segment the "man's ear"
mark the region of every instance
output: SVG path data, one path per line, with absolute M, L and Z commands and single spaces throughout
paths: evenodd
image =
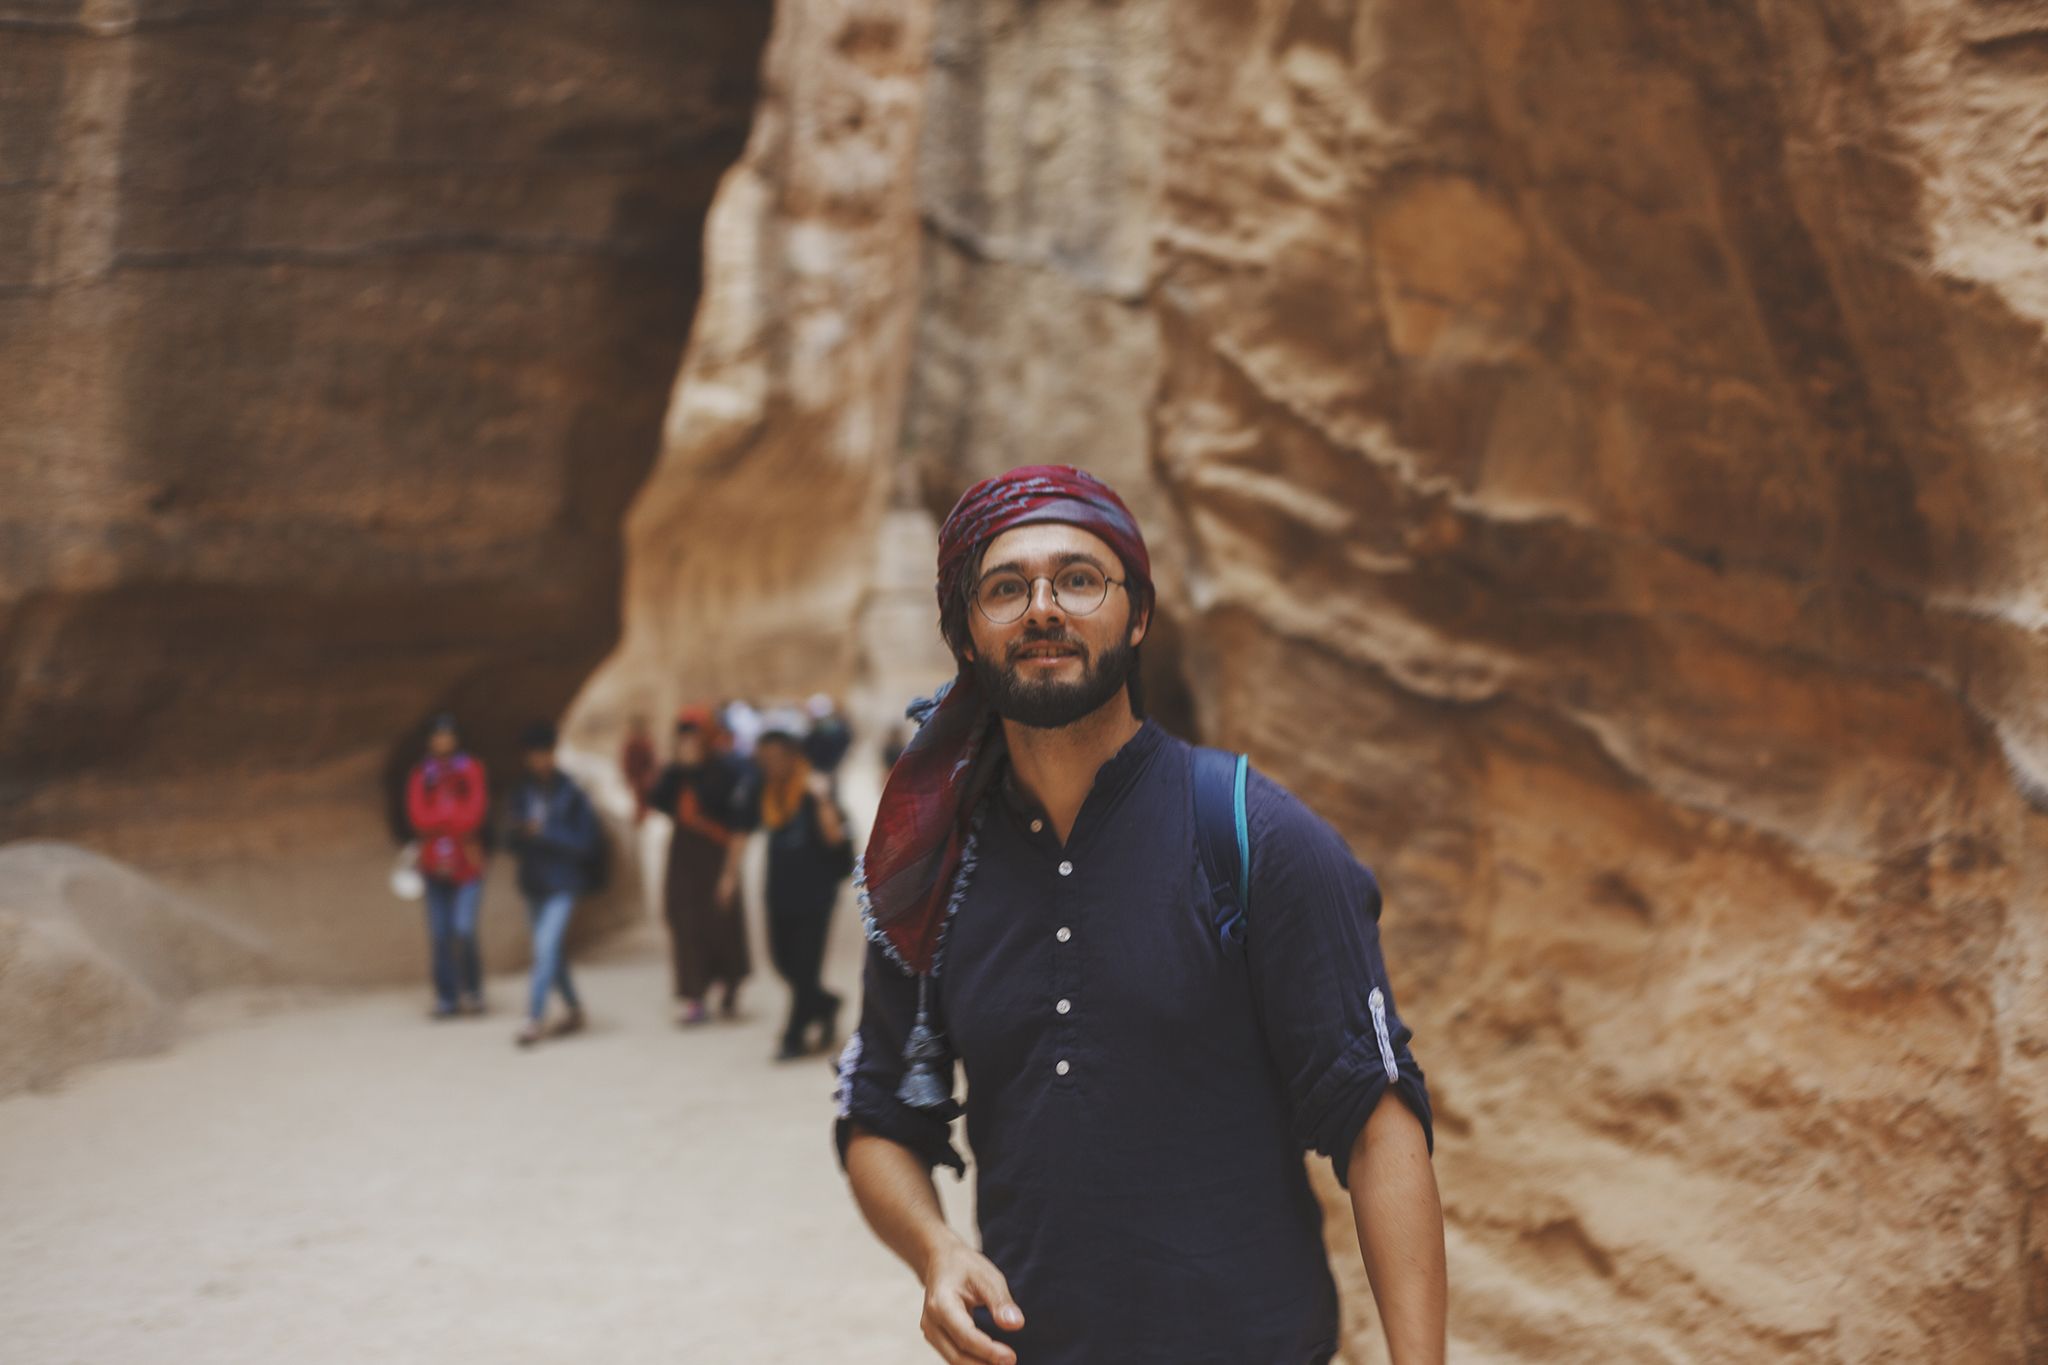
M 1148 633 L 1153 607 L 1149 602 L 1142 614 L 1135 619 L 1127 633 L 1128 637 L 1127 643 L 1134 648 L 1141 643 Z

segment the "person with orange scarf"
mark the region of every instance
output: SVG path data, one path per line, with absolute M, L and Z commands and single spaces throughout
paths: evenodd
M 841 883 L 851 874 L 854 856 L 846 821 L 833 796 L 829 776 L 814 769 L 804 755 L 801 723 L 772 720 L 757 743 L 755 758 L 762 777 L 758 821 L 768 840 L 767 923 L 772 960 L 792 991 L 788 1020 L 775 1060 L 794 1060 L 835 1046 L 841 998 L 822 987 L 821 975 L 830 919 Z
M 739 988 L 751 971 L 747 935 L 739 897 L 739 874 L 748 820 L 742 810 L 747 773 L 710 706 L 684 707 L 676 720 L 674 759 L 662 773 L 647 798 L 648 807 L 668 815 L 674 824 L 666 865 L 663 904 L 672 944 L 674 992 L 679 1005 L 678 1024 L 695 1025 L 709 1018 L 705 999 L 713 985 L 722 987 L 720 1013 L 729 1019 L 737 1014 Z

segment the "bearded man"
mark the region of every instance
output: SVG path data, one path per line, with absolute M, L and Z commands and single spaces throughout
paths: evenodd
M 1338 1349 L 1338 1307 L 1302 1151 L 1321 1153 L 1347 1188 L 1394 1365 L 1440 1363 L 1446 1350 L 1444 1248 L 1428 1094 L 1395 1006 L 1378 940 L 1379 889 L 1337 833 L 1272 780 L 1239 772 L 1242 921 L 1224 933 L 1197 829 L 1196 750 L 1143 717 L 1138 658 L 1154 609 L 1149 554 L 1133 517 L 1109 487 L 1078 468 L 1034 465 L 981 483 L 963 495 L 941 530 L 937 582 L 941 631 L 959 666 L 947 689 L 912 711 L 921 726 L 892 770 L 857 878 L 870 939 L 861 1022 L 841 1058 L 837 1145 L 857 1202 L 873 1230 L 921 1279 L 924 1337 L 945 1361 L 1015 1365 L 1312 1365 Z M 947 1225 L 930 1174 L 940 1164 L 965 1172 L 949 1140 L 955 1065 L 965 1071 L 980 1249 Z

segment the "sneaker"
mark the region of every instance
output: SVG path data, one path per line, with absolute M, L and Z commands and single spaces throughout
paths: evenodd
M 515 1044 L 521 1048 L 529 1048 L 535 1045 L 545 1037 L 545 1031 L 539 1021 L 530 1021 L 515 1037 Z
M 687 1027 L 701 1024 L 707 1021 L 709 1015 L 702 1001 L 684 1001 L 677 1020 L 679 1026 Z
M 485 1007 L 483 999 L 479 996 L 472 995 L 463 998 L 460 1005 L 460 1012 L 465 1015 L 480 1016 L 485 1013 Z
M 430 1010 L 429 1019 L 436 1022 L 450 1020 L 458 1017 L 460 1012 L 456 1006 L 450 1005 L 436 1005 Z
M 553 1029 L 554 1035 L 560 1037 L 578 1032 L 584 1028 L 586 1023 L 586 1017 L 581 1007 L 573 1007 L 567 1014 Z
M 774 1055 L 772 1060 L 777 1063 L 791 1062 L 804 1059 L 808 1054 L 803 1047 L 785 1042 Z

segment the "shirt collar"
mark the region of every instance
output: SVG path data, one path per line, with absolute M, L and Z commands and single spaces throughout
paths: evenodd
M 1097 769 L 1088 800 L 1112 798 L 1128 786 L 1163 742 L 1166 732 L 1149 716 L 1142 721 L 1140 729 Z M 1024 816 L 1043 815 L 1037 803 L 1017 782 L 1012 762 L 1006 756 L 997 786 L 1006 805 L 1013 811 Z

